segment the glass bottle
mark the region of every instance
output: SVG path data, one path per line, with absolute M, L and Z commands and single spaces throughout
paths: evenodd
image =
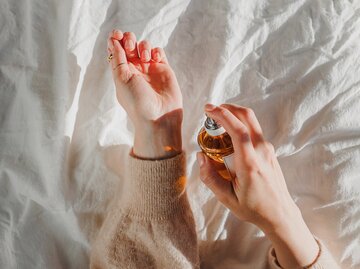
M 233 161 L 233 153 L 234 151 L 230 135 L 228 134 L 222 126 L 213 119 L 207 116 L 203 126 L 200 130 L 198 134 L 197 141 L 202 151 L 210 158 L 215 161 L 213 163 L 216 169 L 221 176 L 230 181 L 235 175 Z

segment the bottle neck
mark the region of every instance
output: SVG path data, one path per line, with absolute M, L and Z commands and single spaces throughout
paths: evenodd
M 211 118 L 207 116 L 207 117 L 204 123 L 204 127 L 207 133 L 211 136 L 218 136 L 226 132 L 224 128 L 214 120 Z
M 218 129 L 213 130 L 211 129 L 207 129 L 205 126 L 205 131 L 211 136 L 218 136 L 224 134 L 226 132 L 224 128 L 222 127 L 221 127 Z

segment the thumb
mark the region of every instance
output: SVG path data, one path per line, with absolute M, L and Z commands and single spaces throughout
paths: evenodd
M 200 178 L 203 182 L 214 194 L 218 200 L 226 206 L 230 208 L 234 207 L 236 203 L 237 199 L 232 186 L 231 182 L 227 180 L 220 176 L 213 166 L 210 159 L 202 152 L 197 152 L 197 158 L 200 168 Z

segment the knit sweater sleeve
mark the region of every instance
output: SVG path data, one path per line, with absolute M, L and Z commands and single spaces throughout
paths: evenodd
M 119 200 L 114 199 L 107 216 L 92 247 L 90 261 L 90 268 L 96 269 L 123 268 L 180 268 L 199 268 L 199 257 L 197 245 L 197 239 L 194 219 L 188 201 L 185 189 L 186 182 L 185 155 L 183 151 L 182 153 L 172 158 L 161 160 L 141 160 L 129 155 L 125 186 Z
M 320 254 L 316 261 L 312 266 L 308 267 L 305 268 L 310 269 L 340 269 L 340 268 L 337 264 L 332 256 L 329 251 L 323 243 L 322 241 L 317 238 L 316 239 L 320 248 Z M 278 263 L 275 251 L 273 247 L 272 246 L 269 250 L 268 255 L 268 260 L 271 269 L 282 269 Z

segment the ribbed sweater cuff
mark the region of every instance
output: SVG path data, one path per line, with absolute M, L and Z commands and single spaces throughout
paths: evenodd
M 160 160 L 147 160 L 139 159 L 130 155 L 128 161 L 128 175 L 123 197 L 124 207 L 130 215 L 142 218 L 164 218 L 184 209 L 187 205 L 187 199 L 185 194 L 186 176 L 185 153 L 183 152 L 171 158 Z

